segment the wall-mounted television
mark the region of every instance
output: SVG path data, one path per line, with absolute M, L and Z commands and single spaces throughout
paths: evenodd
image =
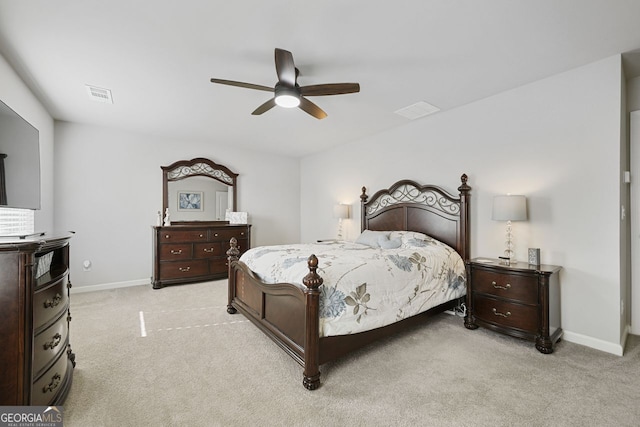
M 39 131 L 0 100 L 0 208 L 40 209 L 40 166 L 39 143 Z

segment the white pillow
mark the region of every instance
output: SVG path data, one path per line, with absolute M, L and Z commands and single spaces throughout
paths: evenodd
M 427 235 L 419 232 L 411 231 L 392 231 L 390 234 L 389 238 L 391 239 L 400 238 L 404 241 L 411 239 L 419 239 L 424 240 L 430 238 Z
M 377 239 L 381 236 L 388 238 L 390 231 L 378 231 L 364 230 L 360 235 L 354 242 L 357 243 L 369 246 L 373 248 L 379 248 L 380 246 Z
M 401 238 L 397 238 L 391 239 L 387 236 L 383 236 L 381 235 L 378 239 L 378 243 L 381 249 L 395 249 L 401 247 L 402 243 L 402 242 Z

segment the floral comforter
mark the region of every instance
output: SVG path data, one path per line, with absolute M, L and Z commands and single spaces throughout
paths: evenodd
M 320 337 L 351 334 L 384 326 L 425 311 L 430 308 L 464 295 L 466 291 L 464 263 L 458 253 L 449 246 L 423 234 L 411 232 L 390 232 L 400 234 L 392 237 L 401 238 L 401 246 L 393 249 L 384 249 L 346 241 L 261 247 L 250 249 L 240 259 L 265 283 L 293 283 L 303 288 L 302 279 L 308 273 L 307 260 L 312 253 L 318 257 L 318 272 L 325 282 L 321 285 L 320 310 Z

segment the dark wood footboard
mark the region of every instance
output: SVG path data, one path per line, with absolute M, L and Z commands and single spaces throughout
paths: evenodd
M 425 318 L 452 308 L 459 304 L 459 300 L 450 301 L 420 314 L 381 328 L 345 336 L 332 336 L 319 338 L 319 309 L 320 287 L 324 280 L 317 274 L 318 258 L 312 254 L 308 260 L 309 273 L 303 278 L 304 289 L 290 283 L 265 284 L 239 259 L 236 239 L 232 238 L 230 243 L 231 247 L 227 253 L 229 262 L 229 286 L 227 312 L 231 314 L 240 312 L 245 316 L 304 368 L 303 385 L 310 390 L 316 390 L 320 384 L 320 365 L 337 359 L 349 353 L 381 339 L 395 334 L 424 322 Z
M 316 389 L 320 383 L 319 359 L 320 351 L 319 326 L 319 303 L 320 293 L 319 288 L 322 284 L 322 279 L 316 272 L 318 261 L 315 255 L 311 255 L 308 260 L 309 274 L 303 279 L 304 289 L 290 283 L 265 284 L 242 262 L 238 258 L 239 252 L 236 239 L 232 238 L 230 242 L 231 246 L 227 253 L 229 262 L 228 301 L 227 312 L 233 314 L 239 311 L 243 314 L 304 368 L 303 385 L 310 390 Z

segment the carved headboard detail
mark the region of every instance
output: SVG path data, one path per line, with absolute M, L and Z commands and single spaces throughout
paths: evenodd
M 462 174 L 461 179 L 461 184 L 458 188 L 459 196 L 454 196 L 439 186 L 431 185 L 422 185 L 410 180 L 402 180 L 394 184 L 388 189 L 378 191 L 368 200 L 365 187 L 362 188 L 361 203 L 361 230 L 396 230 L 421 232 L 439 240 L 456 249 L 464 260 L 469 259 L 469 201 L 471 188 L 467 184 L 467 174 Z

